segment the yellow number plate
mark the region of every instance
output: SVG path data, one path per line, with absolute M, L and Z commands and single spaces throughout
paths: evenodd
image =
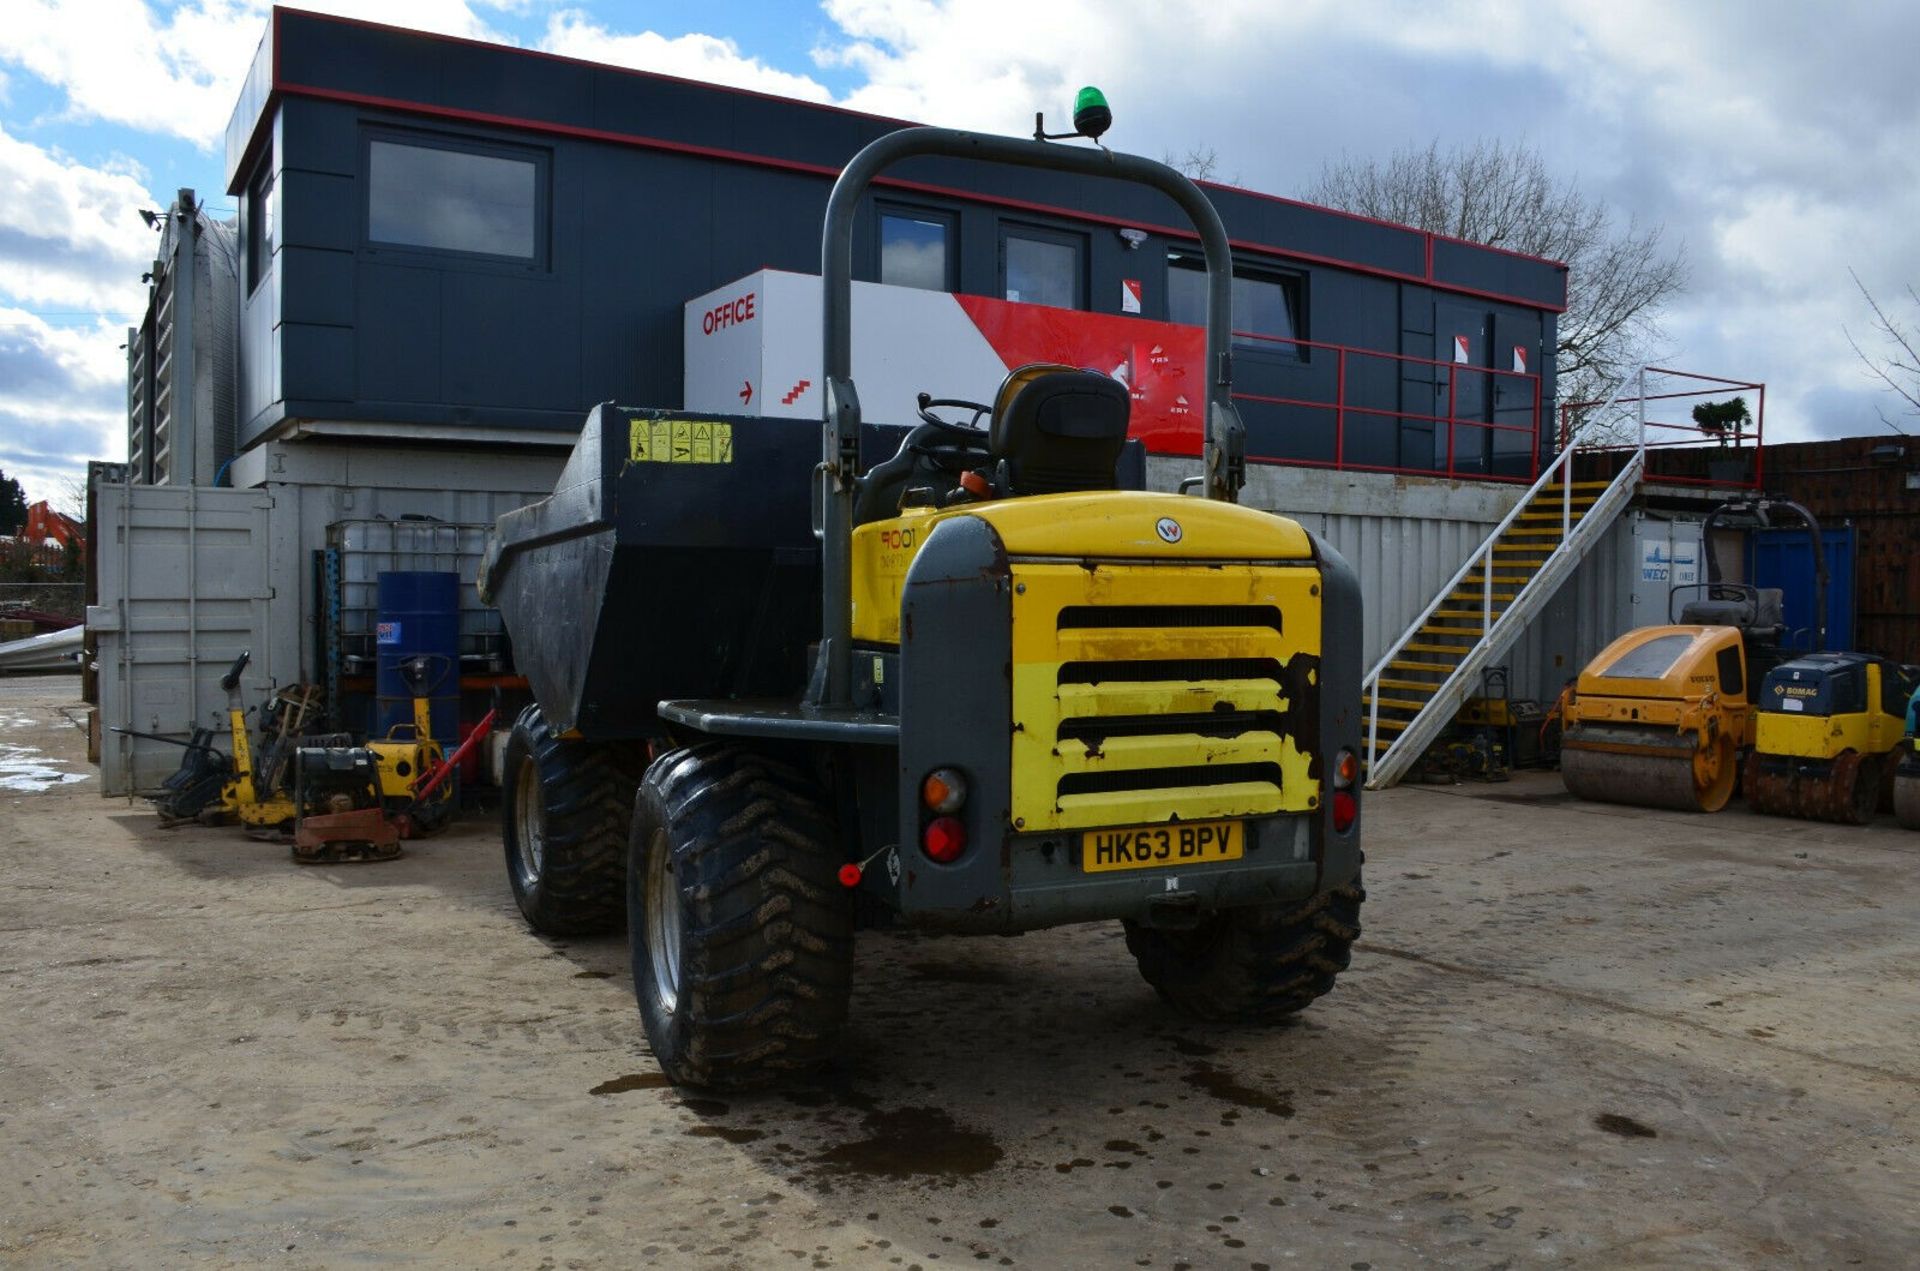
M 1176 823 L 1156 826 L 1086 831 L 1081 834 L 1081 863 L 1084 872 L 1103 872 L 1242 859 L 1244 847 L 1244 826 L 1238 821 Z

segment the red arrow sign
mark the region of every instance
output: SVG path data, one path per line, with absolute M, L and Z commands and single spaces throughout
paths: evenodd
M 753 388 L 749 381 L 743 380 L 743 388 L 739 391 L 738 395 L 742 400 L 744 404 L 750 404 L 753 394 Z

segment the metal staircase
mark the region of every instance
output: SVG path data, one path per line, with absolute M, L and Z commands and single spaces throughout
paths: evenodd
M 1624 378 L 1608 400 L 1570 440 L 1519 501 L 1372 668 L 1362 685 L 1366 717 L 1369 788 L 1385 788 L 1397 782 L 1478 690 L 1482 671 L 1521 634 L 1631 501 L 1645 468 L 1644 368 Z M 1575 482 L 1572 463 L 1584 440 L 1605 427 L 1624 388 L 1640 383 L 1640 439 L 1627 464 L 1611 481 Z

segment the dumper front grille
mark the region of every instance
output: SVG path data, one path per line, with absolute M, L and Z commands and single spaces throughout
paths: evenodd
M 1068 566 L 1037 564 L 1016 566 L 1013 761 L 1016 829 L 1075 828 L 1259 815 L 1312 806 L 1318 784 L 1308 777 L 1307 738 L 1295 734 L 1301 714 L 1288 696 L 1301 690 L 1295 658 L 1317 659 L 1320 624 L 1316 570 L 1303 566 Z

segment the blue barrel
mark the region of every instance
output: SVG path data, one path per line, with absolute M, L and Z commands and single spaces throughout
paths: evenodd
M 396 724 L 411 725 L 413 717 L 412 694 L 401 671 L 402 663 L 421 655 L 429 660 L 428 682 L 433 735 L 450 754 L 458 739 L 460 695 L 459 660 L 459 617 L 460 575 L 449 571 L 388 571 L 377 574 L 376 648 L 377 652 L 375 738 L 385 738 Z M 399 736 L 411 735 L 403 728 Z

